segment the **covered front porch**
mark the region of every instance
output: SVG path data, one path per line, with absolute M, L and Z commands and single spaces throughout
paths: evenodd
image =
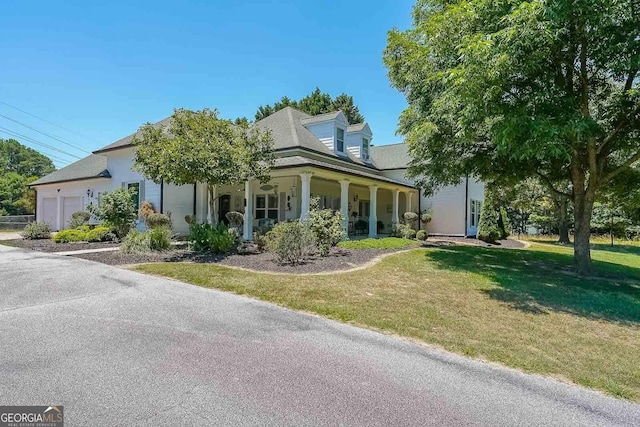
M 351 236 L 359 235 L 372 237 L 390 233 L 406 211 L 417 211 L 417 191 L 413 188 L 384 178 L 376 179 L 312 167 L 306 167 L 273 171 L 271 180 L 264 185 L 256 181 L 246 182 L 244 186 L 220 186 L 215 189 L 213 212 L 207 211 L 207 219 L 215 221 L 226 221 L 226 213 L 232 211 L 244 212 L 243 239 L 252 240 L 255 233 L 264 233 L 279 222 L 308 218 L 312 198 L 319 198 L 321 208 L 327 208 L 342 212 L 344 230 Z

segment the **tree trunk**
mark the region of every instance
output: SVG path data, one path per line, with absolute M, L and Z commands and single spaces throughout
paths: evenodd
M 564 197 L 560 197 L 557 199 L 558 217 L 559 243 L 562 244 L 570 244 L 569 234 L 569 230 L 567 218 L 567 199 Z
M 209 223 L 214 224 L 217 222 L 217 218 L 213 218 L 215 217 L 215 206 L 216 200 L 214 192 L 214 186 L 207 184 L 209 199 L 209 206 L 208 219 Z
M 584 276 L 591 274 L 592 270 L 592 263 L 590 253 L 590 225 L 594 201 L 590 194 L 574 194 L 574 201 L 575 228 L 574 243 L 574 264 L 579 275 Z

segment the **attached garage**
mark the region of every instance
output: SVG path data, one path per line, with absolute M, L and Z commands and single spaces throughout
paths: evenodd
M 42 209 L 41 207 L 42 214 L 42 221 L 48 223 L 52 229 L 57 229 L 57 198 L 42 198 Z
M 73 213 L 83 210 L 83 204 L 82 197 L 63 197 L 63 229 L 69 228 L 71 217 Z

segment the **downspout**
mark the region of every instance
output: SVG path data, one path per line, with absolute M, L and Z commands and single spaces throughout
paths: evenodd
M 37 222 L 38 216 L 37 217 L 38 207 L 38 193 L 36 188 L 33 188 L 35 195 L 34 214 L 34 222 Z
M 163 209 L 164 191 L 164 181 L 165 180 L 161 179 L 160 188 L 160 213 L 163 214 Z
M 421 210 L 421 189 L 418 189 L 418 230 L 422 230 L 421 226 L 422 222 L 421 217 L 422 208 Z
M 465 238 L 469 237 L 468 234 L 468 210 L 469 212 L 468 205 L 468 197 L 469 187 L 468 174 L 465 179 L 466 179 L 465 186 L 465 206 L 464 227 L 464 236 Z
M 196 214 L 196 200 L 197 194 L 196 183 L 194 183 L 193 186 L 193 215 L 195 218 Z

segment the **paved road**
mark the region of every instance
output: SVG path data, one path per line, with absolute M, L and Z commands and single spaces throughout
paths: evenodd
M 108 425 L 422 425 L 640 425 L 640 407 L 576 387 L 477 362 L 372 332 L 301 314 L 250 299 L 167 280 L 155 278 L 83 260 L 0 247 L 0 404 L 64 405 L 67 426 Z

